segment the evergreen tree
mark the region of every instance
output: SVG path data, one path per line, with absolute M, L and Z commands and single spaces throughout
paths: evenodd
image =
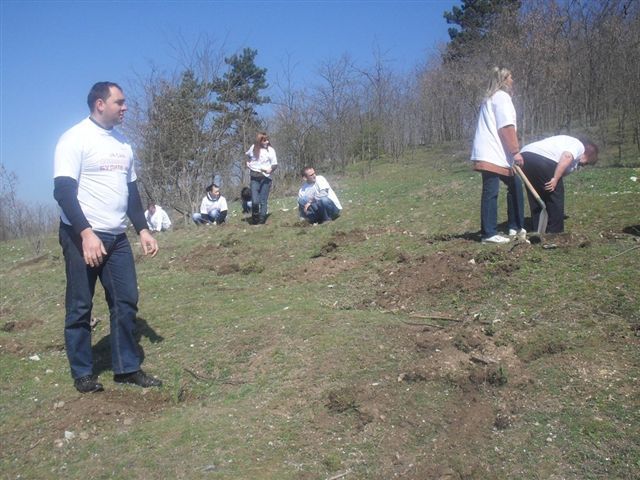
M 206 85 L 199 81 L 192 70 L 187 70 L 182 73 L 179 85 L 162 82 L 154 88 L 148 109 L 148 120 L 143 130 L 139 148 L 143 188 L 148 197 L 160 202 L 170 202 L 178 211 L 188 212 L 204 180 L 211 170 L 211 152 L 206 123 L 209 107 Z
M 519 11 L 521 0 L 462 0 L 462 7 L 454 6 L 451 11 L 444 12 L 444 17 L 448 24 L 456 26 L 448 28 L 448 33 L 451 40 L 444 56 L 446 61 L 457 60 L 472 55 L 480 42 L 485 38 L 502 14 L 508 11 Z
M 260 92 L 268 87 L 265 68 L 260 68 L 254 63 L 258 52 L 254 49 L 246 48 L 241 53 L 225 58 L 225 63 L 230 67 L 228 71 L 212 82 L 210 88 L 217 96 L 216 110 L 221 113 L 220 121 L 226 123 L 232 133 L 239 136 L 244 148 L 248 148 L 247 132 L 251 128 L 257 128 L 257 117 L 256 106 L 271 102 L 268 96 L 261 96 Z

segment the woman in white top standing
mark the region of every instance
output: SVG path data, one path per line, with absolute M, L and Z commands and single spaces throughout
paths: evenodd
M 252 208 L 252 224 L 262 224 L 266 223 L 268 208 L 267 203 L 272 181 L 271 175 L 277 167 L 277 159 L 275 150 L 270 144 L 269 139 L 266 133 L 262 132 L 257 134 L 256 141 L 246 153 L 248 157 L 246 165 L 250 172 L 250 181 Z
M 526 232 L 524 228 L 524 201 L 522 185 L 518 177 L 513 175 L 512 164 L 523 165 L 517 136 L 516 113 L 511 97 L 513 82 L 511 72 L 505 68 L 492 68 L 490 84 L 484 101 L 481 107 L 470 159 L 474 162 L 474 170 L 481 172 L 483 184 L 481 202 L 481 231 L 483 243 L 507 243 L 510 239 L 497 233 L 497 204 L 500 180 L 507 185 L 507 203 L 509 236 L 526 239 Z

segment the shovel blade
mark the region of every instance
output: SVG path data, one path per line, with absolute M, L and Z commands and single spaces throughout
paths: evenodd
M 543 208 L 540 213 L 537 231 L 538 234 L 542 234 L 546 233 L 546 231 L 548 220 L 548 213 L 546 209 L 547 208 Z

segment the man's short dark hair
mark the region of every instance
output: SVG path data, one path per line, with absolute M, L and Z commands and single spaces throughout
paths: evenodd
M 87 103 L 91 112 L 94 110 L 95 104 L 98 99 L 105 101 L 109 98 L 110 94 L 110 88 L 113 87 L 117 88 L 122 91 L 122 88 L 117 84 L 113 82 L 104 81 L 102 82 L 98 82 L 94 84 L 89 93 L 87 99 Z
M 584 146 L 585 150 L 585 154 L 588 159 L 588 163 L 593 166 L 598 160 L 599 148 L 595 143 L 590 140 L 585 138 L 579 139 Z

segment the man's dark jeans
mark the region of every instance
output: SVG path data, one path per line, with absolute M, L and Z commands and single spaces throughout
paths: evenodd
M 135 336 L 138 295 L 135 266 L 131 247 L 125 233 L 117 235 L 100 232 L 94 232 L 102 241 L 107 252 L 103 262 L 99 267 L 93 268 L 86 265 L 83 256 L 81 238 L 69 226 L 60 225 L 59 238 L 65 260 L 67 285 L 66 289 L 65 346 L 70 365 L 72 378 L 78 378 L 93 374 L 93 361 L 90 323 L 96 282 L 99 277 L 104 288 L 106 300 L 110 311 L 110 341 L 113 373 L 117 374 L 133 372 L 139 370 L 141 361 L 139 348 Z
M 545 185 L 554 176 L 557 163 L 540 155 L 529 152 L 523 152 L 525 163 L 522 169 L 532 185 L 545 204 L 548 216 L 548 221 L 546 233 L 562 233 L 564 230 L 564 188 L 563 177 L 558 181 L 553 192 L 545 191 Z M 527 194 L 534 228 L 537 228 L 542 208 L 538 203 L 533 194 L 527 190 Z
M 299 199 L 299 210 L 300 216 L 306 218 L 309 223 L 322 223 L 334 220 L 340 216 L 341 210 L 337 208 L 335 204 L 327 197 L 320 197 L 313 202 L 309 207 L 306 214 L 304 212 L 304 206 L 306 203 L 306 199 Z

